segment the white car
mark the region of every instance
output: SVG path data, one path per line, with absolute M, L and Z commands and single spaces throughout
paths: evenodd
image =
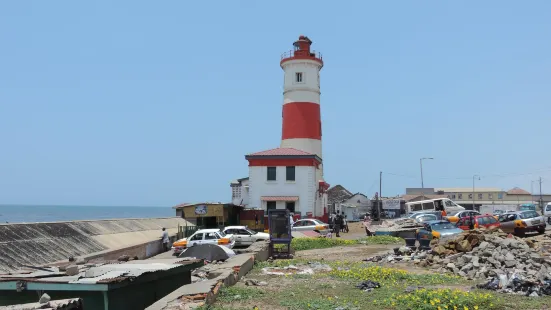
M 234 247 L 236 242 L 234 236 L 230 234 L 228 235 L 218 229 L 203 229 L 195 232 L 194 234 L 187 238 L 180 239 L 173 243 L 172 249 L 174 250 L 174 254 L 177 255 L 181 253 L 186 249 L 195 245 L 204 244 L 215 244 L 226 247 L 230 249 Z
M 319 233 L 323 235 L 327 234 L 329 231 L 329 225 L 320 221 L 321 220 L 313 219 L 300 219 L 302 220 L 297 220 L 292 226 L 292 231 L 314 231 Z
M 236 245 L 243 246 L 250 245 L 258 241 L 263 240 L 269 240 L 270 238 L 268 233 L 254 231 L 245 226 L 229 226 L 224 229 L 224 233 L 233 235 L 236 240 Z
M 546 219 L 548 224 L 551 224 L 551 203 L 546 203 L 548 204 L 544 207 L 543 214 Z

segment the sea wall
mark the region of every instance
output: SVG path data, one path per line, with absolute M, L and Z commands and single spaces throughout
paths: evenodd
M 159 247 L 154 241 L 161 239 L 161 230 L 164 226 L 171 235 L 175 235 L 179 226 L 193 225 L 182 218 L 173 218 L 131 219 L 119 219 L 39 223 L 0 224 L 0 273 L 13 271 L 23 266 L 39 266 L 67 259 L 71 257 L 97 257 L 111 253 L 117 253 L 119 249 L 137 247 L 142 244 L 146 252 L 158 252 L 151 247 Z M 136 251 L 142 251 L 141 247 Z

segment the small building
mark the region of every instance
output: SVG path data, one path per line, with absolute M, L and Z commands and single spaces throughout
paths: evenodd
M 138 260 L 125 263 L 115 263 L 96 266 L 92 267 L 80 266 L 78 274 L 70 276 L 54 267 L 23 271 L 17 273 L 0 275 L 0 306 L 35 302 L 43 293 L 47 293 L 53 300 L 58 299 L 81 298 L 84 309 L 103 310 L 129 310 L 144 309 L 183 285 L 191 283 L 191 271 L 204 265 L 202 260 L 165 259 L 161 260 Z
M 220 228 L 226 226 L 239 224 L 239 214 L 242 207 L 230 203 L 214 202 L 205 202 L 203 203 L 193 203 L 181 204 L 173 207 L 176 211 L 176 215 L 185 219 L 200 228 Z
M 248 207 L 249 203 L 249 177 L 246 177 L 235 180 L 230 183 L 230 186 L 232 190 L 232 204 L 245 207 Z

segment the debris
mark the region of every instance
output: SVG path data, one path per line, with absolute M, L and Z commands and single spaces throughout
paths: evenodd
M 300 265 L 298 266 L 290 265 L 286 267 L 266 267 L 262 269 L 262 273 L 269 275 L 276 275 L 280 276 L 293 274 L 306 275 L 306 274 L 311 275 L 317 272 L 328 272 L 333 271 L 331 267 L 325 264 L 323 264 L 316 262 L 308 263 L 308 265 Z
M 51 301 L 51 297 L 46 293 L 45 293 L 40 297 L 39 302 L 41 304 L 46 304 L 50 302 Z
M 380 288 L 380 283 L 369 280 L 361 282 L 357 286 L 356 284 L 356 288 L 360 289 L 366 292 L 370 292 L 372 290 L 376 288 Z
M 264 281 L 260 281 L 252 279 L 249 279 L 245 281 L 245 285 L 250 286 L 267 286 L 268 284 L 268 283 Z
M 79 273 L 79 269 L 77 265 L 70 265 L 66 267 L 66 271 L 65 271 L 68 276 L 72 276 L 80 274 Z
M 121 255 L 118 259 L 118 261 L 122 261 L 126 262 L 129 261 L 130 257 L 127 255 Z

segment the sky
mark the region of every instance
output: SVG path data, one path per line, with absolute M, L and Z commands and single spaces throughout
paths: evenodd
M 280 146 L 283 72 L 279 66 L 280 57 L 301 34 L 313 40 L 313 48 L 323 54 L 324 64 L 321 76 L 324 170 L 326 182 L 372 196 L 379 188 L 379 171 L 383 171 L 382 192 L 384 197 L 405 193 L 405 187 L 421 187 L 419 158 L 430 157 L 423 166 L 424 187 L 471 187 L 474 173 L 482 176 L 475 186 L 498 187 L 506 190 L 516 186 L 539 193 L 538 177 L 542 177 L 542 191 L 551 193 L 551 73 L 551 1 L 349 1 L 337 2 L 225 1 L 1 1 L 0 6 L 0 204 L 32 204 L 169 206 L 184 202 L 227 201 L 231 199 L 230 181 L 249 174 L 245 154 Z

